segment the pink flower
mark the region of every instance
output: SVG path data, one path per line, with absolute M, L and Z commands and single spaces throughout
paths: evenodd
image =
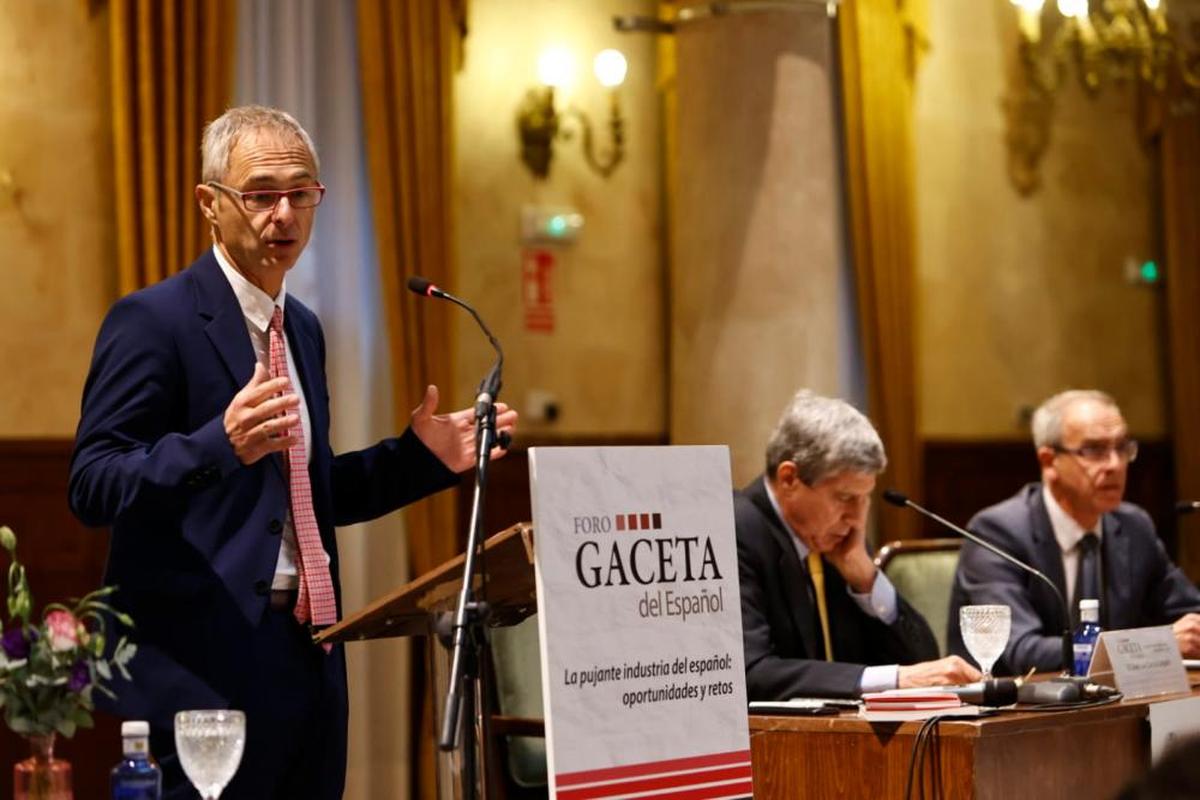
M 47 614 L 44 621 L 48 631 L 49 641 L 52 650 L 57 652 L 70 651 L 78 646 L 77 620 L 70 612 L 63 610 L 54 610 Z

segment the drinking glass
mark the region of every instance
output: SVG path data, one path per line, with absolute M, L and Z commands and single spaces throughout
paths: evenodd
M 1006 647 L 1010 635 L 1011 623 L 1011 609 L 1005 605 L 968 605 L 960 608 L 960 626 L 964 643 L 968 651 L 978 664 L 985 680 L 992 678 L 991 669 Z
M 191 783 L 205 800 L 216 800 L 237 771 L 242 757 L 245 740 L 245 714 L 236 710 L 190 710 L 178 712 L 175 716 L 174 727 L 176 749 L 181 765 Z

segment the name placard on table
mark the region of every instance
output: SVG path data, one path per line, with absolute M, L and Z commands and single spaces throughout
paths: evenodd
M 658 793 L 711 798 L 751 798 L 752 788 L 737 565 L 728 448 L 702 447 L 533 448 L 529 451 L 548 769 L 551 798 L 605 798 Z
M 1114 685 L 1128 699 L 1175 693 L 1188 693 L 1190 687 L 1177 642 L 1170 626 L 1151 627 L 1103 632 L 1097 640 L 1093 659 L 1087 676 L 1098 683 Z

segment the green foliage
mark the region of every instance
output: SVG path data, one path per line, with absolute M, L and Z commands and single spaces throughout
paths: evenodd
M 18 735 L 58 733 L 66 737 L 92 725 L 93 693 L 99 691 L 110 697 L 116 696 L 107 685 L 112 680 L 114 669 L 128 681 L 127 665 L 136 653 L 136 646 L 123 635 L 110 653 L 106 653 L 106 623 L 110 617 L 123 627 L 133 628 L 132 619 L 111 607 L 107 601 L 117 587 L 104 587 L 68 604 L 50 603 L 43 609 L 41 621 L 31 621 L 33 601 L 24 568 L 16 558 L 16 536 L 9 527 L 0 525 L 0 547 L 7 551 L 11 561 L 7 573 L 7 624 L 0 620 L 0 705 L 6 725 Z

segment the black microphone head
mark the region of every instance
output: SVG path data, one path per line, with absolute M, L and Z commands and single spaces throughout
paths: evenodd
M 432 292 L 438 288 L 434 283 L 420 276 L 411 276 L 407 282 L 407 288 L 411 291 L 419 295 L 432 296 Z
M 1180 501 L 1175 504 L 1175 510 L 1177 514 L 1187 514 L 1196 511 L 1199 506 L 1200 508 L 1200 502 L 1196 501 Z
M 909 501 L 906 495 L 894 489 L 890 488 L 883 491 L 883 499 L 887 502 L 896 506 L 902 507 L 906 507 Z

